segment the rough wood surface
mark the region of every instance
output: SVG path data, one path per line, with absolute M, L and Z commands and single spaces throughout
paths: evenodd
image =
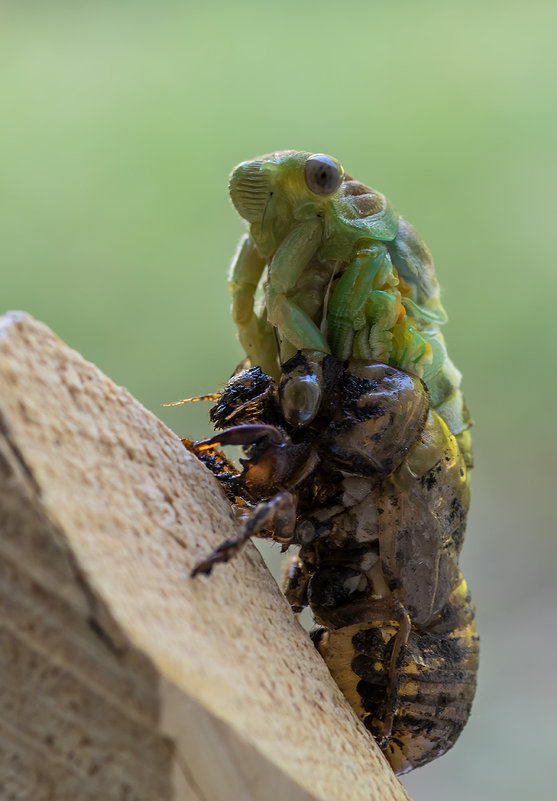
M 45 326 L 18 312 L 0 318 L 0 591 L 2 606 L 0 634 L 0 799 L 32 800 L 243 801 L 312 799 L 386 801 L 408 798 L 367 732 L 351 712 L 310 641 L 293 616 L 253 546 L 209 578 L 189 579 L 189 567 L 235 529 L 230 508 L 212 476 L 182 447 L 177 437 L 120 387 L 60 341 Z

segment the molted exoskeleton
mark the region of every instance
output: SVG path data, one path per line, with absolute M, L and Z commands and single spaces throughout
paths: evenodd
M 285 547 L 300 546 L 285 580 L 285 592 L 296 612 L 309 605 L 320 628 L 313 634 L 316 644 L 351 705 L 381 744 L 396 773 L 424 764 L 452 747 L 468 717 L 474 693 L 478 658 L 478 644 L 473 607 L 458 566 L 469 499 L 467 468 L 454 436 L 440 417 L 429 408 L 428 392 L 421 380 L 387 365 L 354 360 L 345 366 L 328 356 L 315 367 L 299 354 L 283 365 L 280 386 L 256 367 L 232 377 L 211 414 L 214 422 L 225 430 L 208 441 L 189 445 L 219 477 L 231 500 L 245 513 L 252 510 L 238 539 L 224 543 L 193 571 L 208 573 L 216 563 L 230 559 L 250 536 L 271 536 Z M 285 417 L 283 387 L 295 381 L 304 384 L 315 373 L 319 404 L 305 427 Z M 247 453 L 239 473 L 231 466 L 223 473 L 219 444 L 243 444 Z

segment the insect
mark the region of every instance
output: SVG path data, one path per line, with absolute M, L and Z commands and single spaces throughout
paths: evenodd
M 229 188 L 231 201 L 250 229 L 242 239 L 231 268 L 229 282 L 232 299 L 232 313 L 242 345 L 250 362 L 277 379 L 280 375 L 280 366 L 297 352 L 334 355 L 340 361 L 353 357 L 386 363 L 422 377 L 429 389 L 431 406 L 445 419 L 471 466 L 470 419 L 460 390 L 461 374 L 450 360 L 440 328 L 446 318 L 430 253 L 416 231 L 398 215 L 384 195 L 347 175 L 337 160 L 327 155 L 293 151 L 281 151 L 239 164 L 231 174 Z M 318 407 L 318 391 L 313 392 Z
M 478 642 L 472 602 L 458 566 L 469 502 L 469 421 L 460 390 L 460 375 L 450 362 L 438 326 L 445 320 L 431 261 L 422 241 L 379 194 L 350 179 L 331 157 L 287 151 L 240 165 L 231 175 L 230 196 L 251 227 L 232 266 L 231 280 L 234 318 L 251 366 L 232 376 L 210 413 L 218 433 L 207 441 L 183 443 L 212 470 L 244 520 L 239 536 L 222 544 L 195 567 L 193 574 L 210 573 L 214 565 L 232 558 L 251 536 L 269 536 L 286 548 L 299 545 L 283 584 L 286 595 L 296 613 L 309 604 L 319 627 L 312 637 L 347 699 L 376 738 L 397 774 L 430 762 L 453 746 L 471 712 L 478 662 Z M 246 456 L 239 471 L 218 449 L 227 445 L 243 445 Z M 257 286 L 264 279 L 259 310 L 255 302 Z

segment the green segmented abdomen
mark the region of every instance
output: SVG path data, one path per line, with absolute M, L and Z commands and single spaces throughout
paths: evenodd
M 447 321 L 447 315 L 441 303 L 439 288 L 431 255 L 423 240 L 404 218 L 400 217 L 397 235 L 389 245 L 389 253 L 400 280 L 408 290 L 403 301 L 408 317 L 412 319 L 417 330 L 431 349 L 430 359 L 423 366 L 422 377 L 429 391 L 431 406 L 443 419 L 452 433 L 458 438 L 467 463 L 471 467 L 470 445 L 467 437 L 460 436 L 470 427 L 470 418 L 460 390 L 461 374 L 449 357 L 440 327 Z
M 461 373 L 449 358 L 443 337 L 437 325 L 432 324 L 422 331 L 422 335 L 429 343 L 432 349 L 432 363 L 424 367 L 423 378 L 430 394 L 430 402 L 433 409 L 443 418 L 451 432 L 458 437 L 470 427 L 471 421 L 460 389 Z

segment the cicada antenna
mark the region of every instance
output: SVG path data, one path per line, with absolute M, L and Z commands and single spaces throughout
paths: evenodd
M 218 401 L 222 394 L 223 390 L 209 394 L 188 398 L 173 402 L 165 403 L 162 404 L 163 407 L 170 407 L 196 402 L 203 401 L 214 402 Z M 251 366 L 250 360 L 246 357 L 238 364 L 233 373 L 233 376 L 235 376 Z
M 216 402 L 220 398 L 221 394 L 220 392 L 184 399 L 178 401 L 167 403 L 162 404 L 163 407 L 170 407 L 184 404 L 189 403 L 204 401 Z

